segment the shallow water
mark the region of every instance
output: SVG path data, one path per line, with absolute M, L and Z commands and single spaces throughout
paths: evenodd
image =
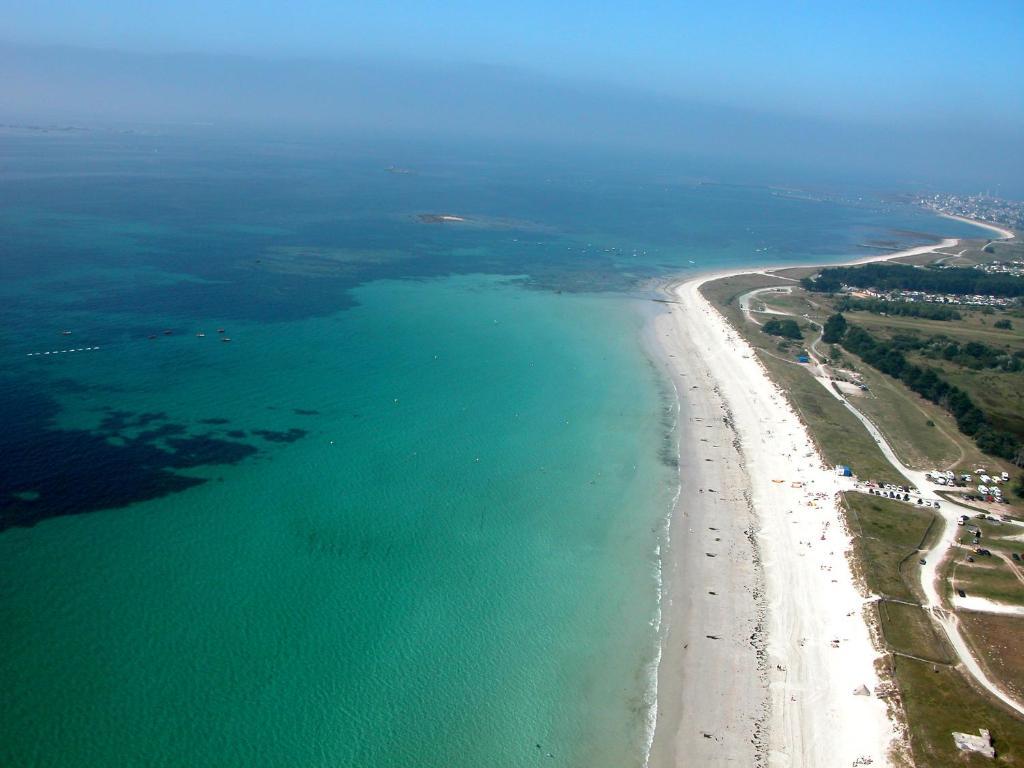
M 871 238 L 914 243 L 906 229 L 956 235 L 972 229 L 888 203 L 797 197 L 766 188 L 641 181 L 613 170 L 426 155 L 413 174 L 387 173 L 384 151 L 354 156 L 331 147 L 263 143 L 243 148 L 151 137 L 102 136 L 66 141 L 15 140 L 3 149 L 10 172 L 0 184 L 0 338 L 4 465 L 0 470 L 1 763 L 8 765 L 529 765 L 625 766 L 642 763 L 656 654 L 657 550 L 676 480 L 665 435 L 669 402 L 639 343 L 645 281 L 666 273 L 721 265 L 838 257 Z M 466 225 L 423 224 L 423 211 L 468 215 Z

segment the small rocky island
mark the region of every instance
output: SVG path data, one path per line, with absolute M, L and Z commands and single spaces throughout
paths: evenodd
M 436 214 L 420 213 L 417 218 L 424 223 L 456 223 L 468 221 L 465 217 L 448 214 Z

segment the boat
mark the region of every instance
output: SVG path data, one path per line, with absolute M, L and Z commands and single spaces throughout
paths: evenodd
M 217 331 L 218 334 L 222 334 L 225 333 L 225 329 L 223 328 L 218 328 Z
M 221 340 L 223 342 L 229 342 L 232 340 L 228 337 L 222 337 Z
M 62 330 L 62 332 L 61 332 L 63 336 L 68 336 L 72 334 L 72 331 L 70 330 Z
M 164 335 L 172 335 L 173 331 L 170 329 L 165 329 L 163 332 Z
M 201 331 L 196 333 L 196 337 L 203 338 L 201 337 L 205 337 L 205 333 Z

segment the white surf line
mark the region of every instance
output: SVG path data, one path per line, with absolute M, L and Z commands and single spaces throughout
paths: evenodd
M 102 348 L 99 346 L 92 346 L 88 347 L 72 348 L 60 350 L 40 351 L 26 353 L 27 357 L 56 355 L 68 353 L 80 352 L 97 351 Z

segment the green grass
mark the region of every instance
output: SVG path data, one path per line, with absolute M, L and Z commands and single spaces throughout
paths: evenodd
M 970 644 L 980 656 L 983 664 L 995 678 L 1005 684 L 1011 694 L 1024 699 L 1024 654 L 1019 653 L 1019 639 L 1024 629 L 1024 617 L 966 612 L 961 612 L 959 616 L 961 628 Z
M 882 601 L 879 605 L 879 615 L 884 638 L 892 651 L 930 660 L 940 664 L 951 664 L 955 658 L 946 640 L 939 635 L 934 624 L 921 607 L 889 601 Z
M 892 660 L 895 676 L 909 724 L 912 751 L 916 764 L 923 767 L 1017 765 L 1024 764 L 1024 723 L 976 692 L 954 667 L 895 656 Z M 996 763 L 979 756 L 962 754 L 956 749 L 951 735 L 953 731 L 976 733 L 979 728 L 987 728 L 991 733 L 997 753 Z
M 861 493 L 845 493 L 843 499 L 850 527 L 854 534 L 854 548 L 859 562 L 863 564 L 865 581 L 872 592 L 886 597 L 917 602 L 916 585 L 918 578 L 917 552 L 937 515 L 929 509 Z
M 802 289 L 789 293 L 763 293 L 756 298 L 769 308 L 795 315 L 798 322 L 804 322 L 803 315 L 813 313 L 816 308 L 807 300 L 806 293 Z
M 1024 723 L 974 689 L 953 665 L 950 648 L 923 610 L 917 605 L 881 600 L 877 609 L 883 637 L 894 655 L 887 656 L 907 719 L 912 754 L 917 766 L 991 766 L 991 760 L 959 754 L 950 735 L 954 731 L 975 733 L 982 727 L 990 729 L 997 751 L 997 765 L 1015 765 L 1024 762 Z M 925 536 L 932 512 L 885 499 L 851 493 L 843 495 L 848 521 L 853 532 L 856 557 L 870 588 L 880 594 L 915 602 L 913 586 L 919 578 L 915 548 Z M 1019 681 L 1024 663 L 1015 643 L 1024 622 L 1012 624 L 968 621 L 967 627 L 991 669 L 1003 679 Z M 932 528 L 925 547 L 938 531 Z
M 961 435 L 954 422 L 945 411 L 917 396 L 900 383 L 876 371 L 848 352 L 843 355 L 849 360 L 856 360 L 856 367 L 869 389 L 862 395 L 850 398 L 851 402 L 875 424 L 903 462 L 913 468 L 924 470 L 947 467 L 964 460 L 966 451 L 974 442 Z
M 862 326 L 874 335 L 884 338 L 890 338 L 897 333 L 909 333 L 924 337 L 944 335 L 959 342 L 977 341 L 996 347 L 1005 348 L 1011 351 L 1024 348 L 1024 324 L 1013 323 L 1014 327 L 1010 330 L 997 329 L 992 324 L 999 318 L 1008 317 L 1012 320 L 1012 315 L 1001 313 L 993 315 L 984 315 L 980 312 L 958 309 L 965 317 L 961 320 L 942 321 L 902 316 L 881 315 L 865 311 L 846 312 L 847 319 L 851 322 Z
M 726 317 L 751 345 L 760 351 L 760 356 L 770 374 L 788 396 L 795 409 L 808 427 L 819 450 L 828 463 L 849 465 L 859 477 L 884 482 L 906 482 L 887 461 L 866 429 L 840 402 L 826 391 L 808 372 L 805 367 L 793 362 L 794 349 L 780 353 L 777 338 L 768 336 L 746 320 L 738 306 L 737 297 L 755 288 L 789 283 L 760 275 L 744 275 L 710 282 L 701 288 L 702 292 Z
M 872 396 L 852 400 L 876 424 L 904 462 L 916 468 L 946 467 L 955 463 L 960 466 L 984 466 L 1016 475 L 1020 470 L 1006 461 L 982 453 L 971 438 L 959 432 L 954 421 L 944 409 L 914 394 L 902 384 L 876 371 L 845 350 L 844 357 L 864 376 Z M 986 315 L 978 310 L 963 310 L 963 320 L 945 322 L 906 317 L 891 317 L 862 312 L 846 312 L 849 320 L 880 338 L 890 338 L 896 334 L 909 334 L 925 337 L 942 334 L 961 343 L 974 340 L 1011 351 L 1024 348 L 1024 321 L 1018 320 L 1010 331 L 996 329 L 991 326 L 998 317 L 1011 317 L 1013 312 Z M 943 360 L 931 359 L 909 352 L 906 359 L 917 364 L 938 369 L 949 382 L 962 388 L 999 426 L 1024 436 L 1024 373 L 1008 373 L 991 370 L 973 371 Z M 1015 507 L 1024 508 L 1019 502 L 1012 500 Z M 926 427 L 930 420 L 937 426 Z
M 897 654 L 887 658 L 907 716 L 912 754 L 917 766 L 992 765 L 987 759 L 960 754 L 952 741 L 951 731 L 975 732 L 983 726 L 992 732 L 998 754 L 998 764 L 1024 764 L 1024 724 L 973 688 L 956 668 L 946 663 L 952 657 L 947 645 L 918 603 L 918 547 L 927 547 L 939 532 L 930 509 L 851 492 L 843 497 L 859 570 L 870 590 L 885 597 L 878 604 L 879 623 L 887 645 L 895 652 L 934 660 L 926 663 Z M 850 464 L 860 477 L 902 482 L 859 421 L 801 366 L 776 357 L 775 342 L 745 320 L 735 298 L 755 288 L 790 283 L 759 275 L 746 275 L 705 284 L 702 292 L 758 351 L 769 373 L 784 390 L 811 432 L 827 462 Z M 917 397 L 894 381 L 887 386 L 875 373 L 868 384 L 879 403 L 872 415 L 890 422 L 889 429 L 907 433 L 906 453 L 917 433 L 926 428 L 927 415 L 949 432 L 949 416 L 923 406 Z M 961 463 L 976 460 L 992 469 L 999 463 L 978 454 L 971 441 L 955 432 L 944 439 L 930 433 L 917 449 L 921 461 L 962 454 Z M 798 295 L 771 304 L 799 310 Z M 975 318 L 966 332 L 978 334 L 991 332 Z M 988 628 L 975 630 L 984 644 L 995 630 Z M 1006 642 L 1016 641 L 1016 636 L 1000 627 Z M 825 306 L 808 314 L 820 318 L 829 308 Z M 785 270 L 785 274 L 799 277 L 801 270 Z M 1000 532 L 986 533 L 995 542 Z
M 759 274 L 752 273 L 717 280 L 706 283 L 700 289 L 702 294 L 715 306 L 720 309 L 729 321 L 738 326 L 745 323 L 742 312 L 739 308 L 737 299 L 741 295 L 757 288 L 786 285 L 795 285 L 790 281 L 784 280 Z
M 827 463 L 849 465 L 858 477 L 882 482 L 905 483 L 905 479 L 889 464 L 873 439 L 859 420 L 813 378 L 803 366 L 763 354 L 761 358 L 769 372 L 787 395 L 803 421 L 808 426 L 815 444 Z
M 816 274 L 821 271 L 821 266 L 813 266 L 809 267 L 796 267 L 771 270 L 771 274 L 791 278 L 796 280 Z M 787 284 L 793 284 L 790 280 Z
M 934 361 L 924 361 L 943 371 L 944 378 L 951 383 L 965 390 L 971 398 L 990 418 L 992 422 L 1020 436 L 1024 436 L 1024 372 L 1011 373 L 988 370 L 976 371 L 966 370 L 944 362 L 938 364 Z
M 968 596 L 982 597 L 1003 603 L 1020 605 L 1024 603 L 1024 585 L 1013 574 L 1004 562 L 994 557 L 976 557 L 975 563 L 958 563 L 954 570 L 952 580 L 953 588 L 963 589 Z
M 962 589 L 970 596 L 982 597 L 1009 604 L 1024 605 L 1024 584 L 1016 576 L 1024 562 L 1018 563 L 1012 566 L 996 555 L 1002 553 L 1009 555 L 1024 552 L 1024 541 L 1012 538 L 1021 534 L 1022 530 L 1020 526 L 995 521 L 973 518 L 969 525 L 978 527 L 982 533 L 980 546 L 991 551 L 993 556 L 978 556 L 973 554 L 973 535 L 966 528 L 958 529 L 958 540 L 963 547 L 957 553 L 955 562 L 952 568 L 949 589 Z M 967 562 L 968 555 L 976 558 L 974 563 Z

